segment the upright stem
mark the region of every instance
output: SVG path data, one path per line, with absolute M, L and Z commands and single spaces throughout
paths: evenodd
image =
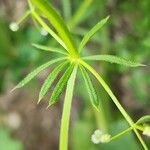
M 134 125 L 134 123 L 130 116 L 128 114 L 121 105 L 118 100 L 109 87 L 101 77 L 92 67 L 82 60 L 80 60 L 80 63 L 85 67 L 93 74 L 103 87 L 109 95 L 119 110 L 124 117 L 127 121 L 132 128 Z M 140 134 L 139 133 L 136 128 L 133 128 L 134 131 L 142 145 L 145 150 L 149 150 L 148 149 Z
M 60 137 L 60 139 L 59 150 L 67 150 L 68 148 L 68 139 L 69 125 L 70 117 L 71 107 L 73 94 L 74 86 L 77 70 L 77 65 L 74 69 L 72 74 L 68 82 L 66 92 L 63 108 L 63 110 L 61 122 Z

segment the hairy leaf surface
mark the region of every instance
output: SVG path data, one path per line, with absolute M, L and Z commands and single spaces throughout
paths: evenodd
M 65 86 L 66 85 L 69 78 L 73 70 L 74 66 L 72 63 L 60 79 L 56 85 L 54 89 L 49 102 L 49 106 L 50 106 L 57 102 L 59 97 Z
M 67 63 L 68 62 L 65 62 L 61 64 L 54 69 L 49 75 L 42 86 L 39 94 L 39 99 L 38 104 L 41 100 L 45 95 L 52 84 L 53 82 L 56 78 L 60 72 L 65 66 Z
M 99 106 L 99 101 L 98 97 L 96 93 L 96 91 L 88 74 L 84 68 L 84 67 L 81 66 L 80 68 L 84 79 L 87 90 L 92 104 L 98 111 L 99 107 L 98 109 Z
M 145 66 L 142 64 L 138 63 L 124 59 L 125 58 L 121 58 L 113 55 L 95 55 L 91 56 L 83 57 L 83 59 L 88 60 L 102 61 L 106 61 L 112 63 L 114 63 L 127 66 L 132 67 Z
M 31 0 L 31 1 L 34 5 L 36 7 L 44 14 L 42 15 L 45 15 L 52 25 L 56 30 L 61 38 L 64 42 L 67 47 L 68 50 L 71 54 L 76 55 L 77 53 L 75 44 L 67 27 L 63 20 L 57 12 L 51 5 L 51 4 L 47 2 L 49 1 L 43 0 Z
M 94 26 L 83 38 L 79 46 L 79 53 L 81 51 L 86 44 L 90 39 L 90 37 L 91 39 L 93 35 L 97 32 L 99 31 L 97 30 L 99 30 L 105 25 L 109 18 L 109 16 L 107 16 L 107 17 L 103 19 Z
M 40 72 L 51 65 L 58 62 L 63 60 L 67 58 L 63 57 L 62 58 L 54 59 L 50 61 L 49 61 L 46 63 L 40 66 L 34 70 L 29 74 L 20 82 L 19 83 L 13 90 L 19 88 L 23 87 L 25 85 L 31 80 Z

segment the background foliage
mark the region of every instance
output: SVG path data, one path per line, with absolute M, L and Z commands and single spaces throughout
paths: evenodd
M 45 52 L 39 51 L 32 47 L 30 43 L 36 43 L 48 45 L 56 45 L 55 41 L 49 36 L 42 36 L 30 20 L 22 26 L 20 30 L 15 33 L 9 30 L 8 26 L 10 22 L 16 20 L 23 13 L 27 6 L 25 0 L 13 2 L 6 0 L 0 1 L 0 130 L 0 135 L 6 137 L 6 141 L 0 138 L 0 146 L 16 145 L 17 149 L 39 150 L 41 146 L 44 150 L 51 149 L 57 149 L 59 128 L 62 106 L 62 102 L 55 106 L 50 110 L 45 110 L 47 103 L 45 102 L 37 106 L 35 100 L 36 100 L 41 84 L 50 70 L 44 72 L 38 76 L 37 81 L 33 81 L 24 89 L 22 89 L 12 94 L 9 93 L 10 89 L 32 69 L 55 56 Z M 65 19 L 78 42 L 87 31 L 101 19 L 110 14 L 109 23 L 96 35 L 95 35 L 85 51 L 85 55 L 94 54 L 99 50 L 97 54 L 114 54 L 121 57 L 135 60 L 143 63 L 149 65 L 150 51 L 150 24 L 149 17 L 150 1 L 130 0 L 88 0 L 84 6 L 82 6 L 83 1 L 79 0 L 69 2 L 69 0 L 57 0 L 51 1 L 56 7 L 60 13 Z M 89 98 L 83 88 L 83 83 L 79 80 L 76 87 L 76 96 L 73 101 L 72 121 L 70 135 L 70 149 L 78 150 L 87 149 L 91 150 L 104 149 L 128 149 L 133 149 L 138 150 L 140 148 L 133 134 L 128 134 L 111 143 L 95 145 L 91 143 L 90 138 L 94 130 L 100 127 L 114 134 L 123 129 L 127 126 L 117 109 L 110 101 L 108 97 L 101 87 L 97 84 L 97 90 L 101 99 L 104 104 L 103 112 L 105 116 L 104 120 L 99 123 L 96 118 L 98 117 L 91 109 L 88 100 Z M 149 66 L 142 68 L 129 68 L 103 62 L 100 65 L 96 65 L 96 69 L 100 72 L 112 88 L 114 92 L 120 100 L 123 105 L 135 120 L 146 114 L 150 114 L 150 94 L 149 96 L 150 87 Z M 145 139 L 150 146 L 149 140 L 145 136 Z M 78 9 L 81 5 L 83 9 Z M 78 74 L 79 78 L 82 74 Z M 10 148 L 5 147 L 6 150 Z

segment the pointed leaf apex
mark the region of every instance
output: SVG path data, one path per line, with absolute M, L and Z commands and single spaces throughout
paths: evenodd
M 39 97 L 37 104 L 39 104 L 41 102 L 42 98 Z
M 55 103 L 49 102 L 48 107 L 47 105 L 47 109 L 53 105 Z
M 10 93 L 14 92 L 17 88 L 17 86 L 14 87 L 14 88 L 10 90 Z
M 109 14 L 106 18 L 107 21 L 110 17 L 110 16 Z
M 139 64 L 139 66 L 144 67 L 148 66 L 144 64 Z
M 93 106 L 95 110 L 96 108 L 96 111 L 100 112 L 99 107 L 100 106 L 94 106 Z

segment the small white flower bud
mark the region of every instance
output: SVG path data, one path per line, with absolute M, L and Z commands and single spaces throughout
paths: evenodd
M 40 31 L 41 35 L 46 36 L 48 35 L 48 32 L 43 28 L 41 28 L 41 33 Z
M 145 135 L 149 137 L 150 137 L 150 126 L 145 126 L 143 131 L 143 135 Z
M 106 143 L 110 141 L 111 135 L 103 133 L 101 130 L 95 130 L 94 134 L 91 136 L 91 141 L 95 144 L 102 143 Z
M 18 31 L 19 27 L 17 23 L 13 22 L 12 23 L 11 22 L 9 26 L 10 30 L 12 30 L 14 32 Z

